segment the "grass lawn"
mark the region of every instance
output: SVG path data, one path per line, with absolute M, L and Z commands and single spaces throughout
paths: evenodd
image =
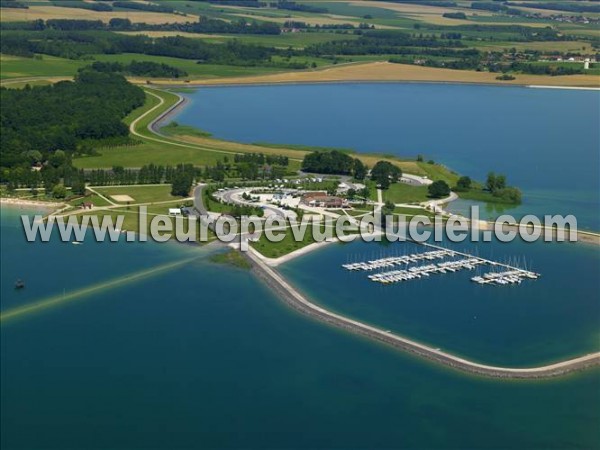
M 82 202 L 91 203 L 96 207 L 112 206 L 111 204 L 101 197 L 95 194 L 91 194 L 84 197 L 79 197 L 68 202 L 68 204 L 75 207 L 75 206 L 79 206 Z
M 414 186 L 403 183 L 394 183 L 390 185 L 389 189 L 383 191 L 383 201 L 390 201 L 394 203 L 406 203 L 421 202 L 429 200 L 427 186 Z
M 165 184 L 163 185 L 150 185 L 128 186 L 107 186 L 94 188 L 94 190 L 112 200 L 114 203 L 127 205 L 127 202 L 120 202 L 112 199 L 111 195 L 127 195 L 134 199 L 130 204 L 147 203 L 181 200 L 183 204 L 183 198 L 171 195 L 171 184 Z
M 173 147 L 168 144 L 164 144 L 151 142 L 144 142 L 143 144 L 132 146 L 122 146 L 97 149 L 101 155 L 97 156 L 89 156 L 78 158 L 73 160 L 73 165 L 78 168 L 110 168 L 114 166 L 121 166 L 131 168 L 137 168 L 152 163 L 159 165 L 175 165 L 181 163 L 190 163 L 197 166 L 212 165 L 216 164 L 217 160 L 222 159 L 223 155 L 218 153 L 208 152 L 193 148 L 189 148 Z
M 78 68 L 91 63 L 90 62 L 78 61 L 45 55 L 39 55 L 34 58 L 27 58 L 2 54 L 0 58 L 1 67 L 0 78 L 4 79 L 9 78 L 43 76 L 71 76 L 75 74 Z
M 280 230 L 273 233 L 285 233 L 284 239 L 280 242 L 270 242 L 263 234 L 259 240 L 259 241 L 251 243 L 252 247 L 268 258 L 277 258 L 309 245 L 315 242 L 311 232 L 312 227 L 309 227 L 307 232 L 304 235 L 302 241 L 295 241 L 292 231 L 290 229 Z
M 397 207 L 393 210 L 395 215 L 404 215 L 409 217 L 416 216 L 425 216 L 431 218 L 435 217 L 435 214 L 422 208 L 413 208 L 401 207 Z
M 438 164 L 430 164 L 423 162 L 418 162 L 417 164 L 420 170 L 423 174 L 427 175 L 429 179 L 434 180 L 443 180 L 447 182 L 449 186 L 454 186 L 459 178 L 459 175 L 442 165 Z

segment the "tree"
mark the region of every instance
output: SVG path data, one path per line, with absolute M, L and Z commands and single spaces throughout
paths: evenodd
M 502 189 L 497 190 L 493 195 L 496 197 L 500 198 L 508 203 L 512 203 L 517 204 L 521 203 L 522 196 L 521 192 L 518 188 L 512 187 L 507 187 Z
M 390 182 L 397 182 L 402 175 L 402 171 L 396 166 L 387 161 L 378 161 L 375 165 L 371 171 L 371 179 L 376 182 L 377 182 L 381 189 L 388 189 Z
M 500 175 L 502 174 L 497 175 L 493 172 L 489 172 L 487 178 L 486 183 L 486 187 L 491 193 L 495 193 L 497 191 L 506 188 L 506 179 L 505 175 Z
M 392 202 L 388 200 L 388 202 L 387 200 L 382 208 L 382 214 L 381 227 L 385 229 L 387 225 L 387 222 L 386 217 L 388 216 L 392 216 L 395 209 L 395 204 Z M 393 216 L 392 219 L 393 221 Z
M 362 180 L 366 177 L 367 171 L 367 167 L 357 158 L 355 158 L 353 164 L 353 168 L 354 178 L 358 180 Z
M 450 193 L 450 188 L 446 182 L 442 180 L 436 180 L 432 184 L 428 186 L 428 192 L 430 197 L 437 198 L 447 197 Z
M 370 191 L 369 187 L 366 186 L 360 190 L 359 193 L 360 196 L 363 197 L 363 198 L 365 205 L 370 196 Z
M 472 182 L 472 180 L 467 176 L 463 176 L 458 179 L 458 180 L 456 184 L 457 190 L 463 191 L 467 191 L 471 188 Z
M 31 164 L 33 164 L 41 162 L 43 158 L 43 156 L 40 151 L 34 150 L 30 150 L 25 153 L 26 157 Z
M 64 185 L 60 184 L 57 185 L 52 188 L 52 195 L 54 198 L 61 199 L 65 198 L 67 194 L 67 191 Z
M 355 162 L 350 156 L 340 151 L 333 150 L 331 151 L 319 151 L 308 154 L 304 157 L 302 165 L 302 170 L 306 172 L 347 175 L 352 173 Z
M 62 150 L 56 150 L 52 156 L 49 159 L 50 164 L 55 167 L 59 167 L 65 163 L 67 158 L 65 152 Z
M 193 180 L 191 175 L 187 173 L 179 173 L 173 178 L 172 186 L 171 195 L 175 196 L 179 196 L 186 197 L 188 196 L 191 189 L 192 182 Z
M 80 195 L 84 195 L 86 190 L 85 181 L 83 177 L 79 176 L 72 182 L 71 186 L 73 194 Z
M 389 215 L 393 213 L 395 209 L 395 204 L 392 202 L 388 200 L 387 200 L 382 208 L 382 213 L 385 217 L 385 215 Z

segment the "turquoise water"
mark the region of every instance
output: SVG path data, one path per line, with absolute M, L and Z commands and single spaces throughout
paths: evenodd
M 16 306 L 174 261 L 198 255 L 197 261 L 138 283 L 126 284 L 0 325 L 0 442 L 2 449 L 73 448 L 371 448 L 592 448 L 600 446 L 600 436 L 596 426 L 600 418 L 600 370 L 590 371 L 559 380 L 538 382 L 509 382 L 476 378 L 439 367 L 372 342 L 319 324 L 284 307 L 268 290 L 247 272 L 207 263 L 208 250 L 172 244 L 99 244 L 87 241 L 79 247 L 58 242 L 27 244 L 18 225 L 18 210 L 1 209 L 1 310 L 5 312 Z M 348 247 L 334 247 L 300 260 L 283 271 L 296 275 L 302 264 L 311 278 L 310 263 L 337 261 Z M 11 288 L 16 277 L 23 277 L 28 286 L 19 292 Z M 570 297 L 563 300 L 574 309 L 586 306 Z M 481 298 L 480 305 L 498 303 L 499 299 Z M 452 345 L 466 351 L 460 336 Z M 384 295 L 372 296 L 371 301 L 385 301 Z M 347 280 L 339 286 L 339 292 L 352 284 Z M 539 322 L 546 320 L 546 313 L 540 309 Z M 326 273 L 338 282 L 336 272 Z M 468 349 L 477 355 L 477 344 Z M 294 276 L 303 288 L 304 280 Z M 469 306 L 459 302 L 456 308 Z
M 352 148 L 356 150 L 413 157 L 421 153 L 460 172 L 483 181 L 489 171 L 506 174 L 510 183 L 521 188 L 525 193 L 523 205 L 508 211 L 516 216 L 527 214 L 575 214 L 581 228 L 600 230 L 600 179 L 598 172 L 600 165 L 600 92 L 567 90 L 444 84 L 350 83 L 344 84 L 223 87 L 202 88 L 188 96 L 192 101 L 176 117 L 176 121 L 212 132 L 216 137 L 245 142 L 268 142 Z

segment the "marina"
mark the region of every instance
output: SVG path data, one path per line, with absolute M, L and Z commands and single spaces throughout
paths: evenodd
M 371 281 L 383 284 L 389 284 L 425 278 L 431 275 L 452 273 L 464 270 L 474 270 L 478 267 L 488 265 L 495 269 L 482 275 L 472 276 L 471 281 L 483 285 L 508 285 L 519 284 L 526 279 L 533 280 L 539 278 L 540 274 L 510 264 L 506 264 L 448 249 L 438 248 L 429 244 L 423 244 L 437 249 L 435 250 L 398 256 L 392 256 L 376 259 L 342 264 L 343 268 L 349 271 L 372 271 L 393 268 L 397 269 L 367 275 Z M 431 261 L 442 259 L 460 257 L 462 259 L 454 259 L 436 263 Z M 430 263 L 416 266 L 407 267 L 411 264 L 426 261 Z

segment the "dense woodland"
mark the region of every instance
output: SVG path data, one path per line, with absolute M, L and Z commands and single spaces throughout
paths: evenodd
M 82 183 L 81 176 L 71 165 L 71 156 L 91 142 L 117 138 L 127 138 L 130 130 L 121 120 L 132 110 L 143 105 L 146 96 L 141 89 L 128 83 L 122 75 L 103 73 L 87 69 L 78 73 L 73 82 L 65 81 L 48 86 L 20 89 L 0 89 L 2 108 L 0 115 L 0 140 L 1 156 L 0 179 L 14 187 L 25 185 L 30 187 L 42 182 L 52 188 L 62 177 L 67 185 Z M 32 171 L 31 166 L 40 166 L 41 171 Z

